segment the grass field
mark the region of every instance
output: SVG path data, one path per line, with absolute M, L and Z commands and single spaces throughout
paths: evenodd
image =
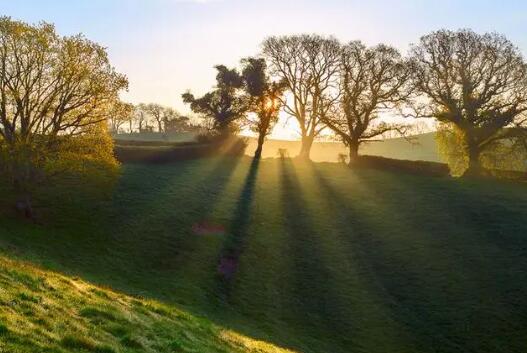
M 224 330 L 298 352 L 493 352 L 523 352 L 527 344 L 527 186 L 523 184 L 424 177 L 364 169 L 354 170 L 332 163 L 302 163 L 292 160 L 264 160 L 257 164 L 249 158 L 234 159 L 226 157 L 187 161 L 168 165 L 124 165 L 121 179 L 107 198 L 92 191 L 54 185 L 38 197 L 49 205 L 38 210 L 46 216 L 41 225 L 24 223 L 4 213 L 0 218 L 0 250 L 4 257 L 27 261 L 68 276 L 62 289 L 57 278 L 54 286 L 72 307 L 54 314 L 67 316 L 73 310 L 109 304 L 115 316 L 132 310 L 134 296 L 155 307 L 163 307 L 170 317 L 159 319 L 151 313 L 135 321 L 134 332 L 143 332 L 139 337 L 131 336 L 143 346 L 124 347 L 120 339 L 101 333 L 109 322 L 80 328 L 98 330 L 92 337 L 97 347 L 134 351 L 147 350 L 164 337 L 176 335 L 166 322 L 184 325 L 175 318 L 180 312 L 207 328 L 188 331 L 200 344 L 174 348 L 175 352 L 206 352 Z M 0 295 L 20 296 L 26 291 L 29 297 L 49 295 L 33 291 L 23 280 L 27 270 L 3 258 L 0 273 L 0 281 L 12 287 Z M 124 299 L 100 302 L 96 294 L 84 295 L 81 303 L 68 299 L 77 294 L 77 280 L 113 288 L 109 295 Z M 12 307 L 1 301 L 0 322 L 24 315 L 23 307 Z M 218 352 L 247 350 L 242 344 L 220 341 Z M 32 337 L 45 336 L 46 329 L 36 323 L 26 323 Z M 27 300 L 36 312 L 49 300 Z M 8 321 L 0 339 L 15 337 Z M 60 338 L 57 350 L 69 348 Z M 85 317 L 71 319 L 90 321 Z M 261 352 L 274 352 L 272 347 Z

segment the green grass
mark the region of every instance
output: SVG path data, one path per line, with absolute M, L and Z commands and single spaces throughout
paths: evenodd
M 92 191 L 51 187 L 39 196 L 46 217 L 40 225 L 25 223 L 7 216 L 0 217 L 0 251 L 7 257 L 29 261 L 68 277 L 49 274 L 35 276 L 29 269 L 7 259 L 0 272 L 1 287 L 12 286 L 7 292 L 21 307 L 0 306 L 0 334 L 16 339 L 12 347 L 32 340 L 52 351 L 83 349 L 87 351 L 135 351 L 162 350 L 206 352 L 248 350 L 253 339 L 300 352 L 523 352 L 527 338 L 527 185 L 521 184 L 425 177 L 370 170 L 352 170 L 337 164 L 271 160 L 252 163 L 250 159 L 211 158 L 166 165 L 125 165 L 120 180 L 109 196 L 103 197 Z M 180 324 L 180 315 L 206 327 L 171 336 Z M 227 257 L 238 266 L 228 277 L 218 274 L 218 264 Z M 51 298 L 58 306 L 55 320 L 39 314 Z M 51 335 L 31 321 L 41 319 L 48 325 L 69 328 Z M 196 235 L 196 225 L 205 223 L 226 230 Z M 58 279 L 48 291 L 48 275 Z M 31 329 L 14 331 L 15 323 Z
M 79 279 L 74 279 L 47 271 L 40 270 L 29 264 L 0 257 L 0 351 L 8 353 L 73 352 L 113 353 L 122 352 L 224 352 L 287 353 L 287 351 L 263 342 L 253 340 L 194 316 L 175 307 L 150 300 L 135 298 L 91 285 Z

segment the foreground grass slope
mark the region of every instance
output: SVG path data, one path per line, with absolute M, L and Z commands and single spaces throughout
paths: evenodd
M 523 352 L 527 343 L 527 197 L 526 185 L 491 181 L 472 181 L 416 176 L 372 170 L 353 170 L 337 164 L 271 160 L 254 163 L 249 158 L 233 159 L 227 157 L 187 161 L 169 165 L 123 165 L 123 175 L 109 197 L 102 198 L 92 191 L 54 185 L 39 197 L 53 207 L 39 209 L 46 216 L 40 225 L 26 224 L 7 216 L 0 216 L 0 250 L 7 256 L 30 261 L 54 271 L 112 288 L 116 292 L 155 300 L 199 317 L 206 317 L 219 327 L 299 352 Z M 120 338 L 110 338 L 102 343 L 117 349 Z M 155 327 L 159 314 L 154 314 L 144 327 Z M 218 334 L 210 333 L 208 342 L 214 342 Z
M 77 278 L 72 278 L 36 269 L 32 266 L 0 257 L 0 352 L 11 352 L 91 352 L 104 353 L 127 352 L 232 352 L 285 353 L 290 352 L 271 345 L 253 340 L 212 324 L 207 320 L 198 318 L 168 305 L 164 305 L 154 301 L 135 298 L 93 286 Z

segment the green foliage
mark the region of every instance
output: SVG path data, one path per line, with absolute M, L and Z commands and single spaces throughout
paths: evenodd
M 464 143 L 457 143 L 449 147 L 441 147 L 446 159 L 452 162 L 454 173 L 466 168 L 467 175 L 477 175 L 484 171 L 482 163 L 488 163 L 487 167 L 502 164 L 499 159 L 506 154 L 512 139 L 525 136 L 526 123 L 525 114 L 527 110 L 527 67 L 524 57 L 518 48 L 504 36 L 496 33 L 480 34 L 468 29 L 462 29 L 457 31 L 439 30 L 422 37 L 419 42 L 411 47 L 408 63 L 412 78 L 412 87 L 415 98 L 412 107 L 416 116 L 432 118 L 447 125 L 443 128 L 460 130 L 439 138 L 444 146 L 449 140 L 456 141 L 462 138 Z M 460 148 L 464 150 L 462 157 L 454 150 Z M 469 163 L 465 168 L 465 157 Z M 504 167 L 512 162 L 506 162 Z
M 254 116 L 247 116 L 247 120 L 252 131 L 258 134 L 258 147 L 255 153 L 255 157 L 260 158 L 262 151 L 262 147 L 265 139 L 271 132 L 278 120 L 280 110 L 282 106 L 282 100 L 284 93 L 287 88 L 287 84 L 284 80 L 276 82 L 271 80 L 267 72 L 267 67 L 265 59 L 250 57 L 242 60 L 243 69 L 242 70 L 242 75 L 244 82 L 244 87 L 247 98 L 248 111 L 254 114 Z
M 5 17 L 0 17 L 0 59 L 4 64 L 0 73 L 0 107 L 0 161 L 3 171 L 19 191 L 26 196 L 51 174 L 60 173 L 67 169 L 84 173 L 88 165 L 94 170 L 100 167 L 115 169 L 116 163 L 107 151 L 111 143 L 106 129 L 108 117 L 115 112 L 115 108 L 122 105 L 125 111 L 130 107 L 120 103 L 118 93 L 128 85 L 126 77 L 116 72 L 110 63 L 104 48 L 80 35 L 65 37 L 59 36 L 52 25 L 44 23 L 35 26 Z M 91 146 L 90 143 L 101 143 L 103 146 Z
M 114 156 L 114 143 L 104 124 L 98 124 L 90 128 L 85 134 L 78 136 L 67 136 L 58 141 L 56 150 L 48 160 L 44 168 L 48 175 L 54 175 L 66 173 L 74 176 L 83 180 L 97 183 L 101 185 L 111 185 L 119 174 L 119 165 Z
M 480 155 L 480 162 L 483 168 L 490 170 L 517 171 L 526 171 L 527 151 L 524 144 L 512 137 L 508 140 L 497 140 L 487 145 Z M 451 124 L 443 123 L 438 125 L 438 130 L 436 134 L 437 147 L 442 160 L 449 165 L 452 175 L 457 176 L 461 176 L 465 172 L 469 165 L 469 161 L 465 139 L 462 131 Z
M 216 78 L 217 83 L 215 89 L 201 97 L 197 98 L 189 92 L 183 94 L 182 96 L 184 103 L 190 104 L 190 107 L 193 112 L 200 115 L 211 122 L 209 128 L 219 133 L 226 135 L 236 133 L 239 128 L 237 121 L 243 117 L 247 110 L 247 103 L 245 98 L 239 94 L 238 90 L 242 88 L 244 81 L 236 69 L 229 69 L 221 64 L 215 67 L 218 72 Z

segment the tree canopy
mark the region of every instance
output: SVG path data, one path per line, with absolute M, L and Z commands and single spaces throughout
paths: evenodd
M 310 151 L 314 140 L 325 127 L 321 121 L 321 117 L 325 115 L 337 98 L 338 92 L 337 74 L 339 69 L 340 43 L 333 37 L 326 38 L 318 35 L 303 34 L 268 38 L 263 42 L 263 55 L 269 62 L 272 74 L 287 85 L 289 92 L 283 101 L 284 111 L 295 118 L 299 123 L 302 142 L 300 157 L 309 158 Z
M 223 65 L 219 65 L 215 67 L 217 71 L 216 80 L 216 88 L 197 99 L 192 93 L 188 92 L 182 95 L 183 101 L 188 104 L 193 112 L 212 120 L 212 129 L 223 135 L 237 131 L 239 127 L 237 123 L 245 114 L 247 110 L 247 103 L 245 97 L 239 94 L 239 90 L 243 87 L 243 79 L 236 69 L 230 69 Z
M 369 48 L 359 41 L 355 41 L 343 46 L 341 50 L 339 76 L 339 84 L 340 94 L 335 106 L 322 116 L 322 122 L 328 126 L 350 149 L 350 164 L 357 158 L 359 145 L 393 130 L 404 133 L 407 128 L 406 124 L 382 122 L 380 114 L 404 102 L 407 96 L 407 91 L 405 87 L 408 81 L 408 70 L 402 57 L 396 49 L 382 44 L 374 47 Z
M 441 30 L 422 37 L 418 44 L 412 46 L 408 65 L 412 73 L 413 87 L 417 96 L 412 107 L 414 116 L 431 117 L 445 124 L 450 128 L 459 130 L 463 148 L 468 160 L 467 175 L 480 173 L 480 155 L 499 140 L 523 137 L 525 132 L 527 104 L 527 65 L 519 50 L 506 37 L 494 33 L 478 34 L 470 30 L 451 31 Z
M 116 72 L 110 63 L 104 48 L 80 35 L 65 37 L 57 35 L 53 26 L 45 22 L 35 26 L 3 17 L 0 21 L 0 102 L 0 146 L 3 166 L 18 188 L 25 189 L 36 180 L 36 176 L 41 175 L 50 161 L 56 161 L 66 141 L 73 144 L 74 137 L 92 134 L 107 134 L 107 121 L 111 110 L 118 101 L 118 92 L 127 88 L 128 82 L 125 76 Z
M 265 139 L 271 132 L 278 119 L 281 106 L 281 99 L 287 84 L 283 81 L 276 82 L 271 80 L 267 72 L 267 67 L 265 59 L 261 58 L 247 58 L 242 60 L 243 65 L 242 74 L 245 84 L 245 89 L 248 96 L 248 110 L 254 114 L 254 117 L 248 116 L 249 126 L 258 136 L 258 144 L 255 153 L 256 158 L 261 157 L 262 150 Z

